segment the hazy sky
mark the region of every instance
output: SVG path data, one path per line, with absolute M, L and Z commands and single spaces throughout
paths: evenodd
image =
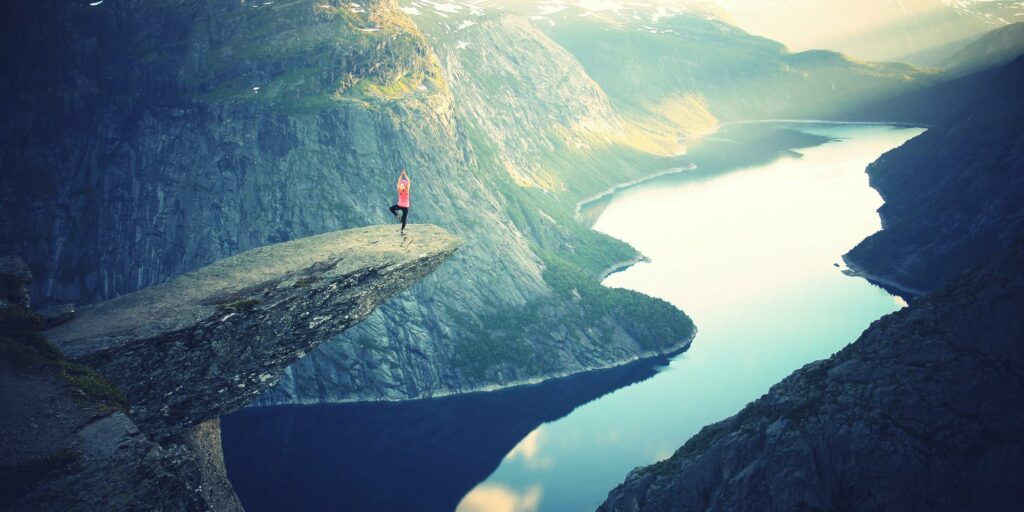
M 481 0 L 487 3 L 514 5 L 518 9 L 550 9 L 562 5 L 574 5 L 588 10 L 632 12 L 632 7 L 659 5 L 693 8 L 698 7 L 726 18 L 746 31 L 784 43 L 794 51 L 823 48 L 836 50 L 864 60 L 904 60 L 929 66 L 950 48 L 961 47 L 974 37 L 1003 25 L 1024 21 L 1024 0 Z
M 981 0 L 714 0 L 732 14 L 732 22 L 750 32 L 783 42 L 795 50 L 818 48 L 836 49 L 866 59 L 890 59 L 909 55 L 975 35 L 1011 22 L 1023 21 L 1024 2 Z

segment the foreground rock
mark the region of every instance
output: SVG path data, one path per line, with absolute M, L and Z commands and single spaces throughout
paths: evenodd
M 720 510 L 1012 510 L 1024 500 L 1020 478 L 1024 471 L 1024 317 L 1024 243 L 1018 243 L 981 268 L 969 273 L 940 291 L 873 323 L 858 340 L 827 360 L 811 363 L 789 376 L 735 416 L 702 429 L 668 460 L 630 472 L 625 482 L 610 493 L 601 511 Z
M 159 438 L 183 432 L 194 425 L 243 406 L 258 393 L 274 384 L 282 371 L 316 345 L 367 317 L 378 305 L 431 273 L 461 245 L 459 239 L 433 225 L 411 225 L 401 237 L 394 226 L 382 226 L 329 233 L 251 250 L 155 286 L 80 309 L 77 318 L 45 332 L 66 357 L 93 366 L 125 392 L 131 405 L 131 415 L 143 430 Z
M 107 381 L 86 366 L 67 361 L 40 335 L 45 321 L 27 309 L 31 273 L 18 257 L 0 257 L 0 397 L 0 493 L 0 510 L 46 511 L 139 510 L 147 509 L 240 511 L 242 507 L 229 484 L 216 478 L 224 473 L 220 451 L 190 449 L 188 442 L 197 442 L 207 430 L 198 429 L 183 442 L 157 443 L 141 432 L 123 410 L 127 407 L 122 394 Z
M 19 258 L 0 258 L 0 403 L 0 508 L 7 510 L 241 510 L 241 506 L 225 474 L 218 415 L 245 404 L 249 397 L 272 384 L 285 366 L 324 339 L 366 317 L 378 304 L 429 274 L 458 248 L 461 241 L 434 225 L 410 225 L 404 238 L 392 227 L 367 228 L 326 234 L 249 251 L 160 285 L 81 309 L 78 318 L 47 331 L 59 351 L 42 338 L 43 319 L 26 309 L 31 274 Z M 103 376 L 81 362 L 95 365 Z

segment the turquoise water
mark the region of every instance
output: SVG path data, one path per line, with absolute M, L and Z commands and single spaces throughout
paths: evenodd
M 608 277 L 605 285 L 635 289 L 670 301 L 692 316 L 700 330 L 690 349 L 670 361 L 647 361 L 624 367 L 500 391 L 398 403 L 337 404 L 246 409 L 222 418 L 223 443 L 228 474 L 247 511 L 324 511 L 328 510 L 510 512 L 593 510 L 630 469 L 666 458 L 704 425 L 731 416 L 799 366 L 828 356 L 855 339 L 870 322 L 900 307 L 900 300 L 859 278 L 847 277 L 837 265 L 842 254 L 881 226 L 875 212 L 882 199 L 867 185 L 866 164 L 923 130 L 870 125 L 780 124 L 728 127 L 690 151 L 698 170 L 662 177 L 590 204 L 581 214 L 600 231 L 629 242 L 652 260 Z
M 901 300 L 863 280 L 840 273 L 841 255 L 881 226 L 875 211 L 883 201 L 868 184 L 865 167 L 883 153 L 924 131 L 920 129 L 863 125 L 800 124 L 789 128 L 840 140 L 798 150 L 800 154 L 729 172 L 704 168 L 651 182 L 616 194 L 605 207 L 593 228 L 630 243 L 652 260 L 608 277 L 605 285 L 632 289 L 668 300 L 692 316 L 700 331 L 689 350 L 676 358 L 655 377 L 619 390 L 581 406 L 562 419 L 537 426 L 512 449 L 493 473 L 460 500 L 459 511 L 546 511 L 593 510 L 630 469 L 666 458 L 703 426 L 730 416 L 788 374 L 807 363 L 828 356 L 855 339 L 874 320 L 901 307 Z

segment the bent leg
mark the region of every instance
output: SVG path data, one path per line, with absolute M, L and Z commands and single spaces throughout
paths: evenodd
M 401 207 L 400 207 L 396 204 L 397 205 L 392 205 L 389 209 L 392 215 L 397 217 L 397 210 L 401 209 Z

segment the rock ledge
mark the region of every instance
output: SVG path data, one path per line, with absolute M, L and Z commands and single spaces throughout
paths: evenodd
M 410 225 L 402 237 L 394 226 L 379 226 L 334 232 L 250 250 L 153 287 L 80 308 L 76 319 L 45 331 L 46 336 L 67 357 L 93 366 L 123 390 L 132 406 L 130 413 L 140 428 L 158 439 L 183 432 L 195 425 L 245 405 L 254 396 L 275 383 L 283 370 L 312 348 L 365 318 L 380 304 L 432 272 L 462 244 L 458 238 L 434 225 Z

